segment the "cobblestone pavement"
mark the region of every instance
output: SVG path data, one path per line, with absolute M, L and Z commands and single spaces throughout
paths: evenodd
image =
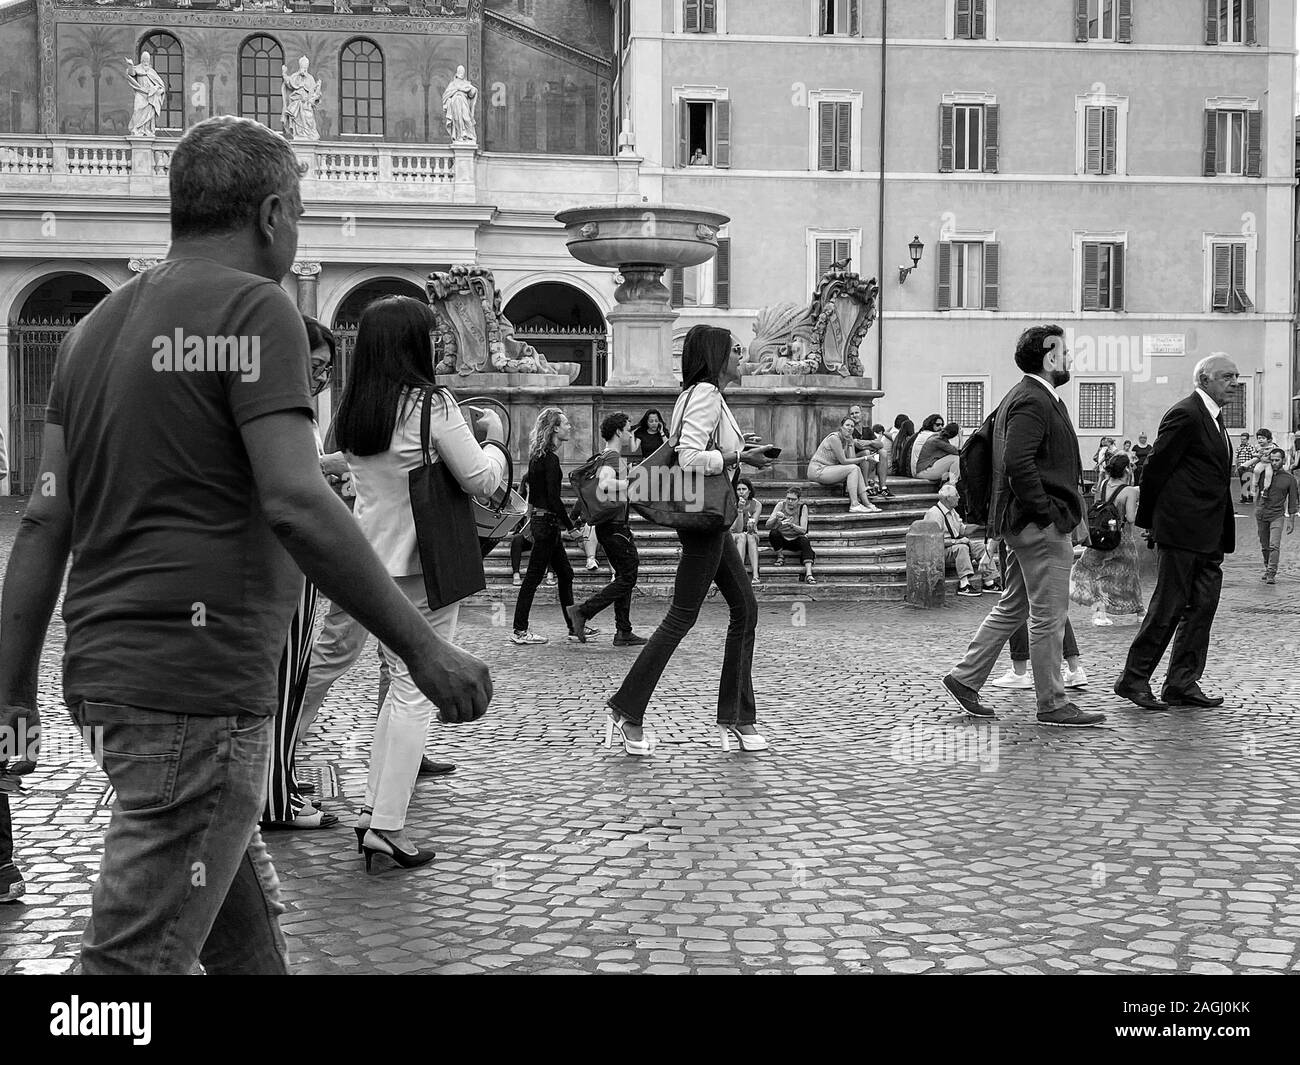
M 1280 583 L 1262 586 L 1248 516 L 1238 523 L 1244 550 L 1231 560 L 1205 687 L 1229 696 L 1224 710 L 1147 714 L 1108 693 L 1132 630 L 1095 628 L 1075 614 L 1092 685 L 1080 703 L 1110 714 L 1107 730 L 1066 731 L 1035 726 L 1031 693 L 988 690 L 1000 716 L 992 725 L 959 719 L 938 693 L 937 678 L 960 655 L 992 596 L 925 613 L 894 604 L 786 604 L 763 607 L 754 686 L 771 751 L 722 754 L 710 724 L 726 609 L 714 601 L 666 673 L 648 717 L 660 739 L 655 757 L 635 760 L 600 746 L 601 706 L 633 658 L 603 637 L 587 648 L 556 639 L 562 625 L 553 600 L 538 601 L 534 625 L 554 638 L 543 648 L 513 648 L 483 609 L 462 616 L 461 642 L 492 663 L 497 695 L 489 716 L 475 727 L 434 727 L 430 751 L 459 763 L 454 777 L 419 782 L 411 810 L 411 835 L 440 853 L 420 871 L 365 874 L 349 825 L 361 798 L 377 671 L 373 649 L 331 695 L 303 760 L 339 784 L 337 829 L 270 836 L 289 909 L 284 921 L 298 973 L 689 972 L 1295 972 L 1300 929 L 1297 687 L 1300 537 L 1291 537 Z M 14 810 L 20 859 L 30 886 L 24 905 L 0 908 L 0 973 L 71 973 L 100 853 L 106 783 L 55 704 L 61 626 L 56 622 L 45 656 L 42 697 L 49 729 L 46 763 Z M 656 606 L 638 600 L 633 620 L 649 632 Z M 15 518 L 2 518 L 6 558 Z

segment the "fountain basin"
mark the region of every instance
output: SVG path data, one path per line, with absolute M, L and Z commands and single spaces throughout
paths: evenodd
M 578 261 L 591 265 L 613 268 L 628 266 L 679 268 L 703 264 L 717 252 L 717 230 L 730 221 L 729 216 L 715 211 L 676 204 L 643 203 L 623 206 L 599 205 L 567 209 L 556 214 L 556 219 L 567 227 L 567 249 Z

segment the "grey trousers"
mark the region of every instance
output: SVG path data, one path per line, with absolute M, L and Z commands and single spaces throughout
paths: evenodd
M 1031 523 L 1019 533 L 1006 533 L 1003 538 L 1008 549 L 1002 596 L 976 632 L 963 660 L 950 672 L 955 680 L 977 690 L 985 684 L 1009 638 L 1028 619 L 1030 653 L 1038 710 L 1042 714 L 1062 708 L 1067 702 L 1061 672 L 1065 620 L 1068 615 L 1069 576 L 1074 560 L 1070 534 L 1061 532 L 1053 526 L 1041 529 Z
M 299 721 L 298 734 L 299 741 L 305 738 L 331 686 L 353 666 L 362 653 L 369 635 L 368 631 L 337 604 L 331 601 L 320 632 L 312 648 L 309 670 Z M 382 707 L 390 682 L 388 667 L 381 654 L 378 706 Z

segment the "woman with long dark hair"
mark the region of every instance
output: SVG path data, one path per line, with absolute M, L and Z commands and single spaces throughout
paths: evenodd
M 912 477 L 910 458 L 913 442 L 916 436 L 916 428 L 911 419 L 905 418 L 899 427 L 894 447 L 892 472 L 897 476 Z
M 633 427 L 633 433 L 638 443 L 639 452 L 642 457 L 647 457 L 660 447 L 665 441 L 665 429 L 662 416 L 659 410 L 651 408 L 645 411 L 640 419 Z
M 752 665 L 758 604 L 728 526 L 711 531 L 676 530 L 681 549 L 671 605 L 663 621 L 642 650 L 618 691 L 608 699 L 607 747 L 617 729 L 628 755 L 648 755 L 655 743 L 644 735 L 643 720 L 647 704 L 679 643 L 693 627 L 710 584 L 716 582 L 730 609 L 719 687 L 717 718 L 724 750 L 737 738 L 743 750 L 761 750 L 768 745 L 755 726 L 756 710 L 752 681 Z M 722 395 L 726 388 L 739 379 L 742 352 L 728 330 L 698 324 L 686 334 L 682 362 L 683 386 L 669 423 L 678 430 L 677 457 L 680 466 L 710 475 L 734 476 L 740 463 L 762 470 L 772 464 L 763 446 L 748 447 Z
M 480 447 L 449 390 L 435 385 L 431 339 L 432 316 L 426 304 L 406 296 L 388 296 L 371 303 L 361 315 L 348 383 L 335 421 L 337 442 L 347 456 L 356 489 L 355 516 L 375 551 L 399 587 L 441 637 L 450 642 L 454 638 L 458 605 L 433 610 L 428 603 L 409 493 L 409 471 L 422 466 L 421 413 L 424 396 L 431 394 L 430 449 L 469 495 L 489 497 L 506 479 L 504 451 Z M 373 855 L 384 854 L 405 869 L 430 862 L 435 853 L 415 846 L 405 833 L 407 809 L 420 767 L 426 734 L 435 708 L 413 682 L 405 663 L 387 647 L 380 645 L 392 679 L 374 731 L 364 807 L 355 831 L 369 871 Z M 480 418 L 488 439 L 500 443 L 505 439 L 499 417 L 489 409 Z
M 561 409 L 547 406 L 538 414 L 530 440 L 528 478 L 531 517 L 529 523 L 533 546 L 515 606 L 511 642 L 517 645 L 546 644 L 549 639 L 529 630 L 529 619 L 535 593 L 549 565 L 558 580 L 559 603 L 570 635 L 574 635 L 568 608 L 573 605 L 573 572 L 563 541 L 563 533 L 575 534 L 575 529 L 569 511 L 561 501 L 561 468 L 558 456 L 559 446 L 571 437 L 571 424 Z
M 928 440 L 944 428 L 945 423 L 942 415 L 936 413 L 927 417 L 922 423 L 919 431 L 913 436 L 909 446 L 908 467 L 908 476 L 916 477 L 920 468 L 920 452 Z

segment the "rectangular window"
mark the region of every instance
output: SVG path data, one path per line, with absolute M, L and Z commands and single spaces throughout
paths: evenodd
M 843 171 L 851 169 L 852 147 L 852 106 L 850 102 L 835 102 L 821 101 L 818 105 L 818 169 L 825 171 Z
M 844 35 L 855 36 L 859 35 L 859 0 L 818 0 L 818 34 L 825 36 Z
M 1218 38 L 1220 43 L 1242 43 L 1244 39 L 1244 0 L 1217 0 Z
M 1226 428 L 1230 430 L 1248 430 L 1247 414 L 1248 390 L 1245 382 L 1239 381 L 1235 387 L 1230 391 L 1222 407 Z M 1234 439 L 1234 455 L 1236 443 Z
M 982 309 L 983 259 L 983 242 L 953 242 L 952 247 L 951 281 L 952 285 L 952 308 L 957 309 Z
M 1115 428 L 1117 424 L 1117 385 L 1110 381 L 1080 381 L 1078 387 L 1078 416 L 1077 425 L 1080 430 L 1106 430 Z
M 983 105 L 955 105 L 954 110 L 954 161 L 953 170 L 958 171 L 980 171 L 982 167 L 982 151 Z
M 1085 130 L 1085 172 L 1089 174 L 1111 175 L 1116 173 L 1118 133 L 1118 108 L 1114 106 L 1088 106 L 1084 108 Z
M 1115 39 L 1115 0 L 1088 0 L 1088 40 L 1110 41 Z
M 670 270 L 670 302 L 673 307 L 682 308 L 712 307 L 724 309 L 730 307 L 730 238 L 720 237 L 718 241 L 718 249 L 713 259 L 697 266 Z
M 820 239 L 816 239 L 816 276 L 812 278 L 810 288 L 815 288 L 827 271 L 831 269 L 833 264 L 849 262 L 851 267 L 852 242 L 848 238 Z
M 1124 311 L 1124 244 L 1120 242 L 1105 242 L 1085 241 L 1082 245 L 1082 286 L 1081 309 L 1085 311 Z
M 947 421 L 956 423 L 964 429 L 978 429 L 985 418 L 985 386 L 983 381 L 956 381 L 948 380 L 946 384 L 946 401 L 945 406 Z
M 685 106 L 687 130 L 687 157 L 681 165 L 712 165 L 713 154 L 714 103 L 710 101 L 687 101 Z
M 1215 241 L 1210 246 L 1212 261 L 1212 310 L 1228 313 L 1239 313 L 1253 309 L 1253 302 L 1247 291 L 1247 245 L 1245 241 Z
M 953 39 L 981 40 L 986 38 L 987 30 L 987 0 L 953 0 Z
M 1262 112 L 1257 109 L 1210 109 L 1205 111 L 1204 158 L 1204 176 L 1235 176 L 1258 177 L 1262 176 Z
M 717 0 L 684 0 L 683 15 L 683 28 L 686 33 L 715 33 L 717 29 Z
M 1244 139 L 1245 113 L 1241 111 L 1230 111 L 1222 110 L 1217 112 L 1216 123 L 1216 175 L 1242 175 L 1244 171 L 1245 150 Z
M 936 306 L 938 310 L 970 309 L 998 310 L 1000 300 L 1000 244 L 990 240 L 941 241 L 938 246 L 936 275 L 937 287 Z

